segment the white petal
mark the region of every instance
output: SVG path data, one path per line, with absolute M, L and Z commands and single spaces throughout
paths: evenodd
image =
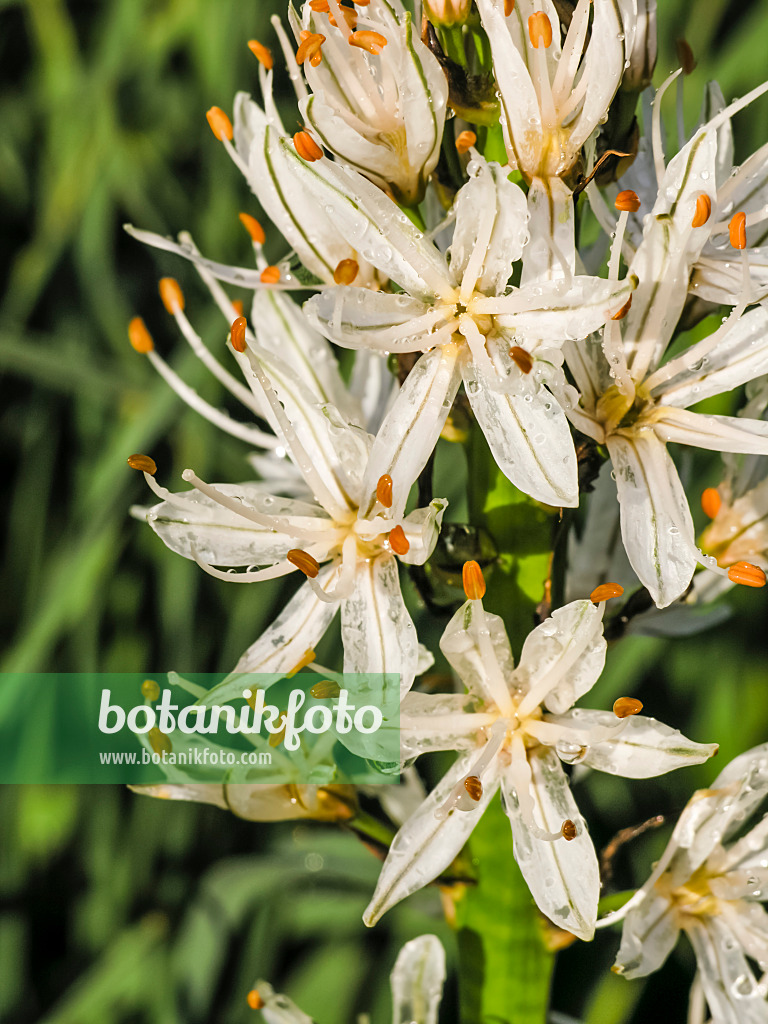
M 566 819 L 577 824 L 578 834 L 571 842 L 565 840 L 547 841 L 532 837 L 520 813 L 516 793 L 507 778 L 502 780 L 503 802 L 512 826 L 515 858 L 536 903 L 540 910 L 558 926 L 585 940 L 593 938 L 600 885 L 598 863 L 593 845 L 569 788 L 568 780 L 554 751 L 539 747 L 527 755 L 532 773 L 531 791 L 541 828 L 557 833 Z
M 437 542 L 443 518 L 448 502 L 444 499 L 434 499 L 427 508 L 419 508 L 408 514 L 403 523 L 405 532 L 410 545 L 409 550 L 403 555 L 398 556 L 401 562 L 408 564 L 423 565 L 433 552 Z
M 406 943 L 399 953 L 390 979 L 392 992 L 393 1024 L 437 1024 L 438 1012 L 446 975 L 444 949 L 435 935 L 423 935 Z
M 461 370 L 466 392 L 473 410 L 499 468 L 518 488 L 535 499 L 550 505 L 572 507 L 578 505 L 578 477 L 575 450 L 567 418 L 555 398 L 542 386 L 523 381 L 507 352 L 507 344 L 498 340 L 487 342 L 487 348 L 501 380 L 511 378 L 508 391 L 497 390 L 471 358 L 462 359 Z
M 141 795 L 145 795 L 156 798 L 210 804 L 228 810 L 229 808 L 224 796 L 224 786 L 217 784 L 196 783 L 180 784 L 163 783 L 161 784 L 128 786 L 132 791 Z
M 575 271 L 576 258 L 572 191 L 559 178 L 543 179 L 534 176 L 530 186 L 527 199 L 530 241 L 525 249 L 521 282 L 523 286 L 542 281 L 561 281 L 565 278 L 571 278 Z
M 717 131 L 716 179 L 718 190 L 718 203 L 722 202 L 721 188 L 728 180 L 732 172 L 734 159 L 733 128 L 730 119 L 725 119 Z M 699 127 L 707 123 L 717 114 L 725 109 L 727 105 L 719 84 L 715 81 L 709 81 L 706 85 L 700 114 Z
M 361 513 L 366 516 L 371 510 L 378 481 L 383 474 L 391 475 L 393 483 L 392 516 L 402 515 L 411 488 L 433 451 L 451 408 L 460 380 L 458 361 L 459 347 L 450 343 L 422 355 L 408 375 L 378 433 L 371 450 L 362 487 L 362 493 L 369 496 L 368 504 L 361 502 Z
M 727 926 L 715 917 L 708 916 L 700 922 L 694 919 L 686 929 L 696 955 L 701 983 L 713 1020 L 720 1024 L 765 1024 L 768 1020 L 768 1008 L 744 953 Z
M 715 451 L 734 452 L 748 454 L 768 454 L 768 422 L 737 417 L 707 415 L 683 409 L 661 407 L 653 415 L 653 431 L 665 442 L 676 442 Z
M 359 562 L 355 574 L 355 589 L 352 596 L 343 601 L 341 608 L 342 639 L 344 648 L 344 673 L 391 673 L 399 675 L 401 697 L 408 692 L 414 681 L 418 656 L 416 630 L 402 598 L 396 558 L 389 553 L 376 558 Z
M 622 535 L 629 560 L 642 583 L 646 586 L 658 607 L 666 607 L 686 590 L 693 576 L 696 560 L 691 548 L 694 532 L 687 500 L 675 468 L 662 442 L 651 431 L 635 432 L 631 437 L 614 435 L 607 442 L 616 478 L 621 516 Z
M 498 758 L 494 758 L 483 776 L 483 794 L 475 806 L 467 811 L 454 809 L 444 818 L 438 819 L 434 814 L 446 801 L 457 782 L 467 776 L 478 756 L 478 751 L 469 751 L 458 759 L 419 808 L 396 834 L 382 868 L 374 895 L 363 917 L 365 923 L 371 927 L 389 909 L 404 898 L 432 881 L 453 861 L 467 840 L 498 788 Z
M 325 336 L 346 347 L 378 349 L 383 352 L 405 352 L 426 350 L 432 345 L 428 333 L 447 321 L 445 313 L 407 295 L 376 292 L 361 288 L 341 286 L 325 290 L 308 301 L 303 308 L 310 323 Z
M 498 616 L 484 610 L 480 613 L 474 602 L 468 601 L 458 609 L 447 625 L 440 641 L 440 649 L 470 693 L 489 703 L 494 703 L 496 699 L 495 689 L 489 675 L 491 668 L 489 656 L 481 643 L 480 630 L 487 630 L 490 648 L 500 676 L 510 681 L 514 668 L 514 660 L 503 620 Z
M 700 298 L 716 304 L 735 305 L 743 285 L 743 275 L 740 260 L 734 260 L 732 252 L 720 252 L 709 244 L 695 265 L 690 284 L 690 293 Z M 764 301 L 768 293 L 768 247 L 763 246 L 747 250 L 754 301 Z
M 632 22 L 624 26 L 619 7 L 613 0 L 594 0 L 594 16 L 591 28 L 591 34 L 582 65 L 582 76 L 588 80 L 588 84 L 581 109 L 573 124 L 569 126 L 571 134 L 570 145 L 574 151 L 580 148 L 605 116 L 622 78 L 627 53 L 632 41 Z
M 412 691 L 404 697 L 400 710 L 400 722 L 402 759 L 407 760 L 429 751 L 442 750 L 456 751 L 476 748 L 478 731 L 491 723 L 492 715 L 473 713 L 473 708 L 476 698 L 474 694 L 435 694 Z
M 256 987 L 263 1004 L 261 1011 L 265 1024 L 313 1024 L 312 1019 L 302 1011 L 285 995 L 275 992 L 271 985 L 263 981 L 258 981 Z
M 637 908 L 629 912 L 624 922 L 620 949 L 617 954 L 615 965 L 618 973 L 629 979 L 645 976 L 657 970 L 665 961 L 677 942 L 680 930 L 668 899 L 650 894 Z
M 645 778 L 654 777 L 685 766 L 703 763 L 717 752 L 718 744 L 702 744 L 687 739 L 682 733 L 652 718 L 636 715 L 628 719 L 622 731 L 617 737 L 588 745 L 588 751 L 583 763 L 594 769 L 627 778 Z M 578 730 L 584 726 L 607 727 L 616 726 L 617 720 L 613 713 L 580 709 L 576 719 L 572 711 L 556 719 L 561 725 L 571 720 Z

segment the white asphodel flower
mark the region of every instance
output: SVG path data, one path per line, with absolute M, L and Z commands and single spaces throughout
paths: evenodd
M 402 511 L 412 483 L 432 453 L 462 379 L 474 413 L 500 468 L 516 486 L 536 499 L 554 506 L 574 506 L 578 500 L 576 460 L 572 438 L 560 401 L 568 402 L 559 349 L 565 339 L 583 338 L 618 310 L 630 295 L 633 284 L 584 276 L 508 289 L 513 264 L 526 254 L 526 207 L 524 195 L 500 166 L 475 156 L 469 166 L 470 180 L 459 192 L 454 209 L 456 223 L 448 259 L 387 196 L 359 174 L 327 160 L 305 161 L 284 141 L 285 185 L 303 194 L 334 219 L 338 231 L 401 290 L 397 293 L 372 293 L 351 283 L 323 289 L 303 307 L 311 323 L 330 339 L 346 347 L 396 353 L 424 352 L 407 378 L 374 443 L 364 485 L 371 494 L 380 475 L 388 472 L 395 482 L 394 510 Z
M 289 12 L 310 94 L 300 97 L 300 114 L 322 145 L 350 166 L 356 168 L 406 206 L 422 200 L 426 183 L 438 160 L 445 119 L 448 91 L 447 80 L 440 64 L 419 38 L 420 28 L 398 0 L 375 0 L 355 11 L 341 7 L 337 0 L 328 0 L 323 4 L 305 2 L 300 21 L 291 8 Z
M 708 789 L 697 791 L 684 809 L 667 847 L 648 880 L 621 912 L 605 919 L 606 924 L 625 914 L 622 939 L 614 971 L 630 979 L 650 974 L 663 964 L 683 930 L 695 950 L 698 970 L 691 1001 L 690 1024 L 702 1024 L 706 1020 L 705 1001 L 713 1024 L 764 1024 L 768 1019 L 768 976 L 768 916 L 760 903 L 768 899 L 768 815 L 739 837 L 745 821 L 752 816 L 768 793 L 768 744 L 763 744 L 735 758 Z M 763 974 L 757 979 L 752 962 L 756 962 Z
M 436 935 L 426 934 L 407 942 L 400 951 L 390 977 L 392 1000 L 392 1024 L 436 1024 L 446 975 L 444 950 Z M 259 980 L 248 995 L 248 1004 L 255 1009 L 260 1009 L 267 1024 L 313 1024 L 313 1020 L 284 995 L 275 992 L 271 985 Z
M 320 401 L 291 369 L 247 339 L 244 319 L 231 334 L 232 349 L 246 378 L 266 401 L 266 416 L 283 447 L 304 478 L 312 501 L 266 495 L 261 484 L 210 485 L 188 470 L 182 475 L 195 489 L 176 495 L 159 486 L 154 478 L 154 463 L 145 456 L 135 456 L 130 464 L 143 471 L 148 484 L 163 501 L 146 513 L 147 522 L 172 550 L 196 561 L 206 572 L 224 581 L 245 583 L 277 578 L 298 570 L 308 579 L 267 631 L 249 648 L 237 664 L 235 672 L 285 672 L 305 663 L 340 607 L 345 672 L 400 673 L 402 692 L 409 690 L 416 673 L 419 655 L 415 628 L 401 596 L 396 557 L 411 564 L 422 564 L 434 548 L 446 502 L 438 500 L 405 516 L 392 510 L 392 480 L 382 475 L 370 500 L 363 483 L 372 437 L 365 430 L 349 423 L 332 403 Z M 225 571 L 217 567 L 246 567 L 243 572 Z
M 581 149 L 604 118 L 624 74 L 626 57 L 632 50 L 635 27 L 635 5 L 631 1 L 619 3 L 614 0 L 578 0 L 561 50 L 559 17 L 552 0 L 518 0 L 513 5 L 505 0 L 477 0 L 477 6 L 491 45 L 495 75 L 501 100 L 502 122 L 510 165 L 520 171 L 529 185 L 528 204 L 531 216 L 532 252 L 525 269 L 528 279 L 567 276 L 575 271 L 575 245 L 571 180 L 579 162 Z
M 516 860 L 539 908 L 560 927 L 589 940 L 595 927 L 600 881 L 595 849 L 573 799 L 562 763 L 582 763 L 601 771 L 632 778 L 655 776 L 687 764 L 698 764 L 714 754 L 717 746 L 694 743 L 666 725 L 637 714 L 643 704 L 631 698 L 619 698 L 612 713 L 572 707 L 593 686 L 603 668 L 606 646 L 602 631 L 604 601 L 621 590 L 610 585 L 592 593 L 593 600 L 575 601 L 559 609 L 528 636 L 516 669 L 502 619 L 483 610 L 484 583 L 477 563 L 466 563 L 464 577 L 468 599 L 448 625 L 439 646 L 467 688 L 464 694 L 409 694 L 401 704 L 400 725 L 404 758 L 435 750 L 456 750 L 461 756 L 394 838 L 364 920 L 371 926 L 391 906 L 437 877 L 458 853 L 499 788 L 512 829 Z
M 357 806 L 356 787 L 344 784 L 331 784 L 323 786 L 303 784 L 238 784 L 188 783 L 169 783 L 129 786 L 134 792 L 158 799 L 209 804 L 230 812 L 245 820 L 267 822 L 305 819 L 321 821 L 346 821 L 354 816 Z
M 660 608 L 679 598 L 690 584 L 697 562 L 724 575 L 713 557 L 701 555 L 695 545 L 693 524 L 684 491 L 665 445 L 670 441 L 716 451 L 768 454 L 768 422 L 693 412 L 688 408 L 709 397 L 733 389 L 768 370 L 768 313 L 760 307 L 744 312 L 753 299 L 743 236 L 743 219 L 733 218 L 731 234 L 736 261 L 741 257 L 742 285 L 740 296 L 726 321 L 709 336 L 663 364 L 687 297 L 690 272 L 710 234 L 708 222 L 716 187 L 715 166 L 718 128 L 725 116 L 725 111 L 702 128 L 666 167 L 655 205 L 645 219 L 644 237 L 629 267 L 639 282 L 624 320 L 607 323 L 602 340 L 566 346 L 566 358 L 581 395 L 581 408 L 567 411 L 576 426 L 609 449 L 618 490 L 623 540 L 633 568 Z M 609 276 L 616 276 L 626 220 L 639 203 L 634 193 L 621 193 L 616 200 L 621 212 L 611 255 Z M 766 582 L 760 570 L 751 585 Z

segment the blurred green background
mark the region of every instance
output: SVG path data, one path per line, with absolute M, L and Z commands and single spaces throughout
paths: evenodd
M 191 269 L 172 257 L 143 250 L 120 229 L 125 221 L 168 234 L 186 228 L 213 259 L 248 263 L 251 249 L 236 214 L 261 210 L 205 124 L 204 111 L 215 103 L 230 111 L 235 90 L 256 90 L 256 64 L 245 44 L 252 36 L 275 45 L 268 18 L 284 8 L 279 0 L 3 0 L 0 4 L 0 252 L 0 413 L 5 484 L 2 671 L 216 671 L 228 669 L 284 600 L 280 584 L 229 588 L 172 553 L 126 513 L 131 503 L 149 500 L 142 480 L 124 465 L 130 452 L 152 453 L 165 483 L 176 488 L 185 465 L 211 480 L 247 479 L 244 445 L 216 431 L 184 407 L 127 343 L 126 323 L 140 313 L 173 365 L 214 404 L 223 398 L 179 339 L 157 296 L 156 280 L 167 272 L 182 281 L 192 323 L 215 346 L 222 325 Z M 244 997 L 256 977 L 266 977 L 322 1022 L 336 1024 L 370 1008 L 376 1023 L 388 1019 L 387 976 L 401 942 L 430 929 L 442 935 L 452 960 L 455 948 L 433 888 L 398 908 L 371 934 L 359 921 L 377 874 L 377 861 L 355 838 L 327 825 L 254 825 L 210 807 L 151 801 L 115 787 L 2 788 L 0 803 L 0 1019 L 19 1024 L 158 1024 L 253 1021 Z M 591 703 L 598 707 L 627 692 L 696 739 L 721 742 L 719 764 L 768 735 L 764 593 L 736 594 L 731 621 L 692 641 L 626 640 L 615 647 Z M 686 36 L 700 64 L 686 85 L 689 128 L 696 118 L 703 82 L 717 76 L 728 99 L 748 90 L 765 75 L 766 4 L 660 0 L 660 78 L 675 66 L 674 40 Z M 644 1019 L 653 998 L 642 982 L 628 984 L 608 972 L 617 937 L 603 933 L 595 943 L 563 953 L 556 976 L 554 1006 L 595 1024 Z M 693 787 L 712 781 L 715 764 L 640 786 L 595 776 L 576 793 L 599 847 L 623 826 L 680 810 Z M 683 1020 L 692 958 L 683 946 L 653 982 L 655 997 L 664 987 L 670 1020 Z M 640 881 L 665 837 L 664 829 L 639 840 L 615 861 L 618 888 Z M 766 138 L 765 105 L 741 116 L 738 139 L 742 158 Z M 454 1019 L 455 985 L 449 982 L 443 1019 Z M 23 695 L 0 691 L 0 709 Z M 702 478 L 717 483 L 715 461 Z M 282 255 L 278 238 L 267 249 Z

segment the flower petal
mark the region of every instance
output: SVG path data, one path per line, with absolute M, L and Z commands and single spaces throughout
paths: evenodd
M 768 454 L 768 421 L 737 417 L 706 415 L 688 410 L 662 406 L 653 413 L 653 431 L 665 442 L 676 442 L 716 451 L 763 455 Z
M 639 906 L 628 913 L 623 926 L 621 944 L 616 958 L 615 971 L 628 979 L 645 976 L 655 971 L 664 963 L 677 942 L 680 930 L 676 917 L 667 898 L 659 896 L 648 895 Z
M 768 1007 L 743 951 L 727 925 L 714 916 L 708 916 L 700 921 L 693 918 L 685 929 L 696 954 L 700 981 L 713 1019 L 720 1024 L 765 1024 L 768 1019 Z
M 511 681 L 514 668 L 514 660 L 503 620 L 498 616 L 479 608 L 473 601 L 468 601 L 458 609 L 449 622 L 440 640 L 440 649 L 470 693 L 488 703 L 497 703 L 497 694 L 491 675 Z M 482 642 L 481 631 L 487 632 L 491 655 Z M 491 658 L 495 659 L 496 666 L 491 666 Z
M 425 752 L 440 750 L 458 751 L 476 748 L 478 731 L 492 724 L 495 717 L 492 713 L 474 713 L 472 709 L 476 699 L 474 693 L 460 694 L 436 694 L 411 691 L 404 698 L 400 708 L 400 723 L 402 759 L 408 760 Z
M 393 1024 L 437 1024 L 439 1006 L 446 976 L 445 955 L 442 945 L 436 936 L 427 934 L 418 937 L 406 943 L 399 953 L 390 978 L 392 994 Z
M 376 349 L 382 352 L 406 352 L 426 350 L 432 346 L 429 334 L 446 321 L 446 314 L 438 309 L 432 309 L 419 299 L 403 294 L 393 294 L 346 286 L 325 290 L 307 301 L 303 308 L 308 320 L 318 331 L 338 344 L 350 348 Z

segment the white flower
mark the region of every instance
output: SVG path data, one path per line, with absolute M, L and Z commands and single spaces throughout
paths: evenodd
M 354 815 L 357 804 L 355 787 L 351 785 L 262 784 L 163 783 L 162 784 L 129 786 L 134 792 L 160 799 L 187 801 L 210 804 L 231 812 L 245 820 L 268 822 L 301 819 L 324 821 L 345 821 Z
M 657 53 L 657 0 L 637 0 L 637 12 L 634 37 L 631 48 L 628 48 L 628 64 L 625 68 L 621 83 L 622 89 L 642 90 L 650 84 L 656 63 Z
M 697 791 L 684 809 L 666 849 L 648 881 L 620 914 L 626 914 L 615 970 L 629 979 L 646 975 L 659 968 L 676 944 L 680 931 L 684 929 L 696 953 L 699 981 L 714 1024 L 764 1024 L 768 1019 L 765 978 L 758 982 L 750 962 L 755 960 L 763 972 L 768 968 L 768 916 L 759 903 L 768 898 L 768 815 L 740 838 L 736 837 L 768 793 L 768 745 L 764 744 L 739 756 L 726 767 L 709 789 Z M 703 1007 L 689 1019 L 704 1022 Z
M 718 748 L 693 742 L 655 720 L 635 714 L 643 705 L 628 698 L 616 703 L 616 713 L 571 708 L 597 681 L 604 663 L 606 646 L 602 633 L 603 604 L 598 606 L 587 600 L 571 602 L 533 630 L 525 642 L 519 666 L 515 667 L 502 619 L 484 611 L 481 599 L 472 599 L 452 618 L 441 640 L 442 651 L 467 687 L 466 694 L 408 694 L 401 706 L 400 724 L 404 758 L 435 750 L 459 750 L 458 760 L 394 839 L 364 919 L 370 926 L 389 908 L 439 875 L 460 851 L 494 794 L 501 788 L 505 810 L 511 821 L 516 859 L 538 907 L 558 925 L 587 940 L 594 931 L 600 882 L 595 850 L 574 801 L 561 762 L 581 762 L 596 769 L 627 777 L 644 778 L 705 760 Z
M 439 157 L 448 95 L 447 80 L 438 62 L 419 38 L 420 26 L 414 26 L 413 19 L 398 0 L 375 0 L 365 7 L 341 17 L 337 0 L 329 0 L 327 13 L 317 12 L 305 2 L 300 23 L 293 11 L 291 21 L 298 43 L 308 33 L 317 40 L 319 61 L 303 59 L 302 66 L 312 94 L 300 100 L 300 113 L 324 147 L 408 206 L 419 202 L 423 197 L 426 182 Z

